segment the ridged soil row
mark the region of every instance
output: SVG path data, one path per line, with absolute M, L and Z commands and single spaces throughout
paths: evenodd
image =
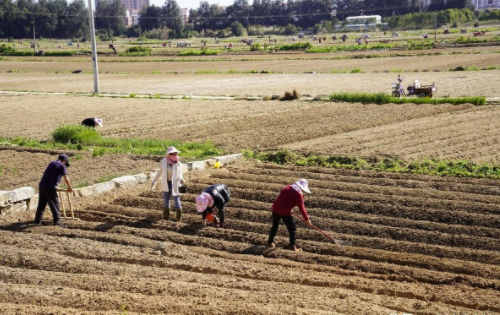
M 500 224 L 500 216 L 493 214 L 479 214 L 462 211 L 456 211 L 452 209 L 442 208 L 431 209 L 419 207 L 414 207 L 395 204 L 389 204 L 376 201 L 340 200 L 342 199 L 324 197 L 322 196 L 312 195 L 306 197 L 306 202 L 308 207 L 329 209 L 333 211 L 336 210 L 341 210 L 354 213 L 377 215 L 415 220 L 422 220 L 447 224 L 470 225 L 489 228 L 497 228 Z M 272 204 L 277 196 L 277 192 L 271 192 L 249 187 L 248 189 L 238 188 L 231 189 L 231 196 L 236 198 L 254 200 L 265 202 Z M 201 189 L 211 182 L 206 180 L 207 184 L 202 184 L 198 183 L 193 185 L 193 189 L 201 191 Z
M 319 176 L 310 172 L 308 180 L 312 188 L 317 188 L 333 190 L 341 192 L 352 192 L 393 196 L 405 197 L 415 197 L 445 201 L 458 200 L 469 202 L 477 202 L 481 204 L 492 204 L 497 205 L 500 201 L 500 195 L 484 195 L 473 193 L 446 191 L 437 190 L 431 187 L 426 187 L 423 184 L 419 185 L 414 181 L 376 180 L 363 180 L 363 178 L 355 177 L 329 175 Z M 297 180 L 297 175 L 291 172 L 283 171 L 275 171 L 279 173 L 275 175 L 269 175 L 269 171 L 263 174 L 255 174 L 254 169 L 244 170 L 236 172 L 212 172 L 212 178 L 224 181 L 229 179 L 247 181 L 259 182 L 288 185 Z
M 394 269 L 402 268 L 406 270 L 401 275 L 410 274 L 415 281 L 435 283 L 434 276 L 430 278 L 425 274 L 438 270 L 450 275 L 443 283 L 453 282 L 457 279 L 467 278 L 466 282 L 473 286 L 488 287 L 497 287 L 500 281 L 494 280 L 500 278 L 500 271 L 498 267 L 460 260 L 438 258 L 414 254 L 363 248 L 338 246 L 322 241 L 310 241 L 302 240 L 301 244 L 307 252 L 315 257 L 312 263 L 338 266 L 342 268 L 384 274 L 389 273 L 394 275 Z M 85 220 L 92 221 L 103 221 L 111 225 L 124 225 L 139 228 L 166 230 L 189 235 L 193 235 L 212 238 L 216 241 L 221 240 L 236 243 L 259 245 L 264 244 L 268 234 L 261 234 L 263 230 L 267 231 L 270 226 L 246 221 L 233 222 L 238 228 L 225 230 L 210 228 L 201 228 L 199 221 L 199 216 L 186 215 L 185 221 L 189 224 L 178 224 L 164 221 L 157 218 L 142 219 L 130 217 L 134 214 L 115 207 L 113 213 L 89 210 L 80 216 Z M 276 239 L 281 244 L 286 244 L 286 236 Z M 313 239 L 312 231 L 308 230 L 300 233 L 310 234 Z M 394 247 L 401 246 L 400 242 L 396 242 Z M 352 259 L 359 262 L 352 265 Z M 366 263 L 368 267 L 360 267 Z M 483 277 L 480 281 L 476 276 Z M 215 249 L 221 249 L 216 245 Z M 422 269 L 420 273 L 415 271 Z
M 427 221 L 414 220 L 366 214 L 351 213 L 341 210 L 335 210 L 306 207 L 309 215 L 322 218 L 336 219 L 344 221 L 357 222 L 393 227 L 397 227 L 422 230 L 425 231 L 434 231 L 449 234 L 467 235 L 481 237 L 486 237 L 500 239 L 500 230 L 491 228 L 486 228 L 482 227 L 446 224 Z M 248 210 L 271 211 L 271 203 L 237 198 L 231 198 L 230 208 L 243 208 Z M 158 208 L 162 203 L 160 193 L 153 191 L 144 191 L 137 196 L 142 197 L 156 199 L 155 203 L 143 199 L 139 206 L 144 203 L 146 208 Z M 182 198 L 185 206 L 190 206 L 189 200 L 194 200 L 196 195 L 187 193 Z M 135 198 L 121 199 L 124 204 L 134 203 Z
M 250 167 L 244 171 L 256 174 L 271 174 L 279 176 L 286 174 L 291 177 L 303 177 L 314 176 L 319 179 L 332 176 L 343 177 L 343 180 L 350 182 L 358 181 L 371 183 L 382 186 L 385 183 L 392 186 L 395 182 L 399 186 L 413 188 L 421 188 L 471 193 L 475 193 L 481 195 L 487 195 L 500 196 L 500 188 L 495 180 L 471 178 L 451 177 L 444 177 L 427 175 L 400 173 L 394 173 L 371 171 L 365 171 L 342 169 L 332 169 L 321 167 L 311 167 L 283 166 L 271 163 L 262 163 L 257 167 Z
M 309 266 L 282 260 L 270 260 L 253 256 L 234 257 L 229 254 L 203 249 L 187 249 L 173 243 L 158 253 L 150 250 L 156 243 L 132 234 L 133 230 L 122 226 L 119 235 L 109 235 L 110 239 L 115 237 L 115 243 L 97 242 L 91 238 L 103 233 L 94 231 L 100 227 L 88 222 L 71 222 L 71 230 L 33 228 L 33 232 L 42 232 L 42 235 L 23 235 L 0 232 L 0 247 L 4 256 L 0 273 L 3 280 L 0 296 L 4 303 L 45 303 L 61 307 L 72 307 L 102 311 L 122 305 L 125 300 L 130 309 L 139 312 L 164 312 L 171 304 L 164 300 L 160 309 L 150 309 L 156 300 L 174 297 L 171 302 L 183 304 L 186 290 L 197 300 L 210 296 L 212 301 L 244 294 L 250 291 L 267 293 L 262 297 L 258 294 L 245 298 L 245 305 L 254 314 L 258 304 L 264 302 L 260 299 L 266 297 L 268 302 L 299 292 L 308 297 L 307 303 L 290 301 L 288 305 L 310 310 L 334 310 L 346 312 L 347 304 L 352 303 L 349 291 L 357 291 L 356 295 L 370 300 L 371 309 L 379 307 L 400 310 L 419 310 L 414 300 L 427 301 L 426 295 L 434 287 L 417 283 L 413 284 L 372 280 L 368 283 L 362 278 L 351 275 L 347 277 L 331 274 L 332 268 Z M 500 312 L 492 303 L 494 296 L 491 291 L 478 289 L 483 295 L 464 300 L 463 289 L 450 287 L 450 291 L 439 290 L 434 294 L 433 303 L 420 310 L 420 314 L 429 314 L 446 308 L 464 312 L 471 309 Z M 224 259 L 224 268 L 216 268 L 210 261 Z M 85 300 L 98 292 L 99 298 L 89 302 Z M 215 296 L 206 292 L 214 289 L 220 292 Z M 330 297 L 328 302 L 320 301 L 325 294 Z M 40 250 L 44 246 L 51 246 L 51 251 Z M 295 254 L 284 251 L 288 255 L 302 256 L 305 254 Z M 37 288 L 35 294 L 25 292 Z M 247 264 L 241 265 L 240 259 L 246 260 Z M 213 279 L 214 273 L 218 280 L 214 285 Z M 185 312 L 185 308 L 178 308 L 178 312 Z M 124 233 L 123 229 L 128 229 L 130 234 Z M 275 311 L 279 304 L 270 308 Z M 89 230 L 74 230 L 84 227 Z M 308 274 L 304 274 L 304 269 L 309 269 Z M 118 244 L 124 241 L 128 246 Z M 169 271 L 163 273 L 158 268 Z M 148 232 L 141 229 L 138 233 Z
M 365 223 L 329 219 L 311 214 L 311 220 L 323 229 L 338 238 L 348 238 L 354 242 L 354 246 L 391 251 L 419 254 L 478 262 L 493 265 L 500 265 L 500 255 L 494 250 L 499 244 L 490 238 L 469 237 L 466 235 L 452 235 L 415 229 L 387 227 Z M 233 200 L 228 204 L 227 221 L 230 229 L 251 231 L 263 235 L 263 240 L 270 229 L 270 210 L 260 211 L 237 206 L 238 200 Z M 161 199 L 145 198 L 140 198 L 139 207 L 136 205 L 138 200 L 132 197 L 117 200 L 118 208 L 111 205 L 105 206 L 90 206 L 89 209 L 118 214 L 125 214 L 131 217 L 142 217 L 157 220 L 161 220 L 161 212 L 154 208 L 161 203 Z M 297 226 L 300 239 L 329 243 L 330 241 L 322 235 L 300 223 Z M 184 201 L 184 213 L 190 217 L 189 222 L 196 223 L 200 221 L 200 216 L 195 210 L 194 202 Z M 288 235 L 286 229 L 282 229 L 277 232 L 284 236 Z M 122 209 L 119 205 L 127 207 L 134 207 Z M 249 224 L 249 222 L 258 223 L 260 224 Z
M 500 215 L 500 206 L 497 204 L 491 204 L 479 202 L 472 202 L 465 200 L 448 200 L 409 196 L 386 195 L 375 192 L 338 191 L 330 188 L 319 188 L 315 187 L 314 194 L 309 197 L 314 199 L 318 196 L 325 198 L 330 198 L 349 201 L 364 201 L 376 203 L 375 202 L 393 205 L 398 205 L 415 208 L 442 209 L 447 209 L 465 212 L 483 214 L 496 214 Z M 265 181 L 259 182 L 243 180 L 211 178 L 202 180 L 192 186 L 195 191 L 203 188 L 200 184 L 209 184 L 214 182 L 223 182 L 227 185 L 233 188 L 249 189 L 258 190 L 258 188 L 266 192 L 273 192 L 276 196 L 284 185 L 280 184 L 269 183 Z M 315 183 L 310 183 L 311 186 Z

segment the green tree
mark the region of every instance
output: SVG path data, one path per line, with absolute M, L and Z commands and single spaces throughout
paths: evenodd
M 160 25 L 165 26 L 170 29 L 174 31 L 177 38 L 182 32 L 182 21 L 180 15 L 180 8 L 175 0 L 167 0 L 164 4 L 161 9 L 161 19 Z
M 241 23 L 240 23 L 236 21 L 231 24 L 231 30 L 234 36 L 246 36 L 247 34 L 246 30 Z
M 98 0 L 96 7 L 95 20 L 95 27 L 103 32 L 103 30 L 107 30 L 107 34 L 111 37 L 114 35 L 121 35 L 124 33 L 125 29 L 124 19 L 125 15 L 125 8 L 124 4 L 120 1 L 114 1 L 110 3 L 106 0 Z
M 284 35 L 294 35 L 297 31 L 297 27 L 290 23 L 285 27 L 284 33 L 286 34 Z
M 60 31 L 63 37 L 65 36 L 69 38 L 80 37 L 85 38 L 90 35 L 89 28 L 89 23 L 88 10 L 85 3 L 85 0 L 74 0 L 68 5 L 67 14 L 68 14 L 65 21 L 64 31 Z
M 160 19 L 162 15 L 162 8 L 154 5 L 150 6 L 146 6 L 142 8 L 139 14 L 140 15 L 139 24 L 139 25 L 143 31 L 147 31 L 161 27 L 160 26 Z

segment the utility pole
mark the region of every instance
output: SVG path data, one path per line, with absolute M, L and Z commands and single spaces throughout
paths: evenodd
M 92 0 L 88 0 L 89 12 L 90 33 L 91 37 L 92 59 L 93 67 L 94 89 L 94 93 L 97 94 L 99 93 L 99 79 L 98 72 L 97 55 L 96 46 L 95 35 L 94 18 L 92 6 Z
M 437 12 L 435 15 L 435 43 L 437 43 Z
M 36 54 L 36 45 L 35 30 L 35 22 L 32 22 L 33 26 L 33 45 L 34 51 L 33 55 L 35 56 Z

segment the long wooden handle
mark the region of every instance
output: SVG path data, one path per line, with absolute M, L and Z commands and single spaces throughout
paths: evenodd
M 317 227 L 315 225 L 311 224 L 312 227 L 325 236 L 335 242 L 336 240 L 331 236 Z M 303 221 L 305 222 L 306 221 L 303 217 L 296 214 L 292 212 L 293 215 L 299 218 Z

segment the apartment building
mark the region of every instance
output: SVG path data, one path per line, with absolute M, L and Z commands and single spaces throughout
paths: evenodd
M 482 10 L 490 8 L 500 8 L 500 0 L 472 0 L 471 2 L 476 10 Z M 432 0 L 420 0 L 422 11 L 426 11 L 429 6 L 432 2 Z M 446 2 L 446 0 L 445 0 L 445 4 Z
M 186 24 L 188 22 L 189 18 L 189 8 L 180 8 L 180 14 L 182 22 L 182 24 Z
M 500 0 L 474 0 L 471 2 L 473 2 L 475 9 L 480 10 L 491 8 L 500 8 Z
M 138 10 L 142 9 L 142 7 L 151 5 L 150 4 L 150 0 L 116 0 L 117 1 L 122 1 L 125 7 L 125 9 L 131 12 L 134 10 Z M 108 0 L 109 3 L 111 3 L 115 1 L 115 0 Z

